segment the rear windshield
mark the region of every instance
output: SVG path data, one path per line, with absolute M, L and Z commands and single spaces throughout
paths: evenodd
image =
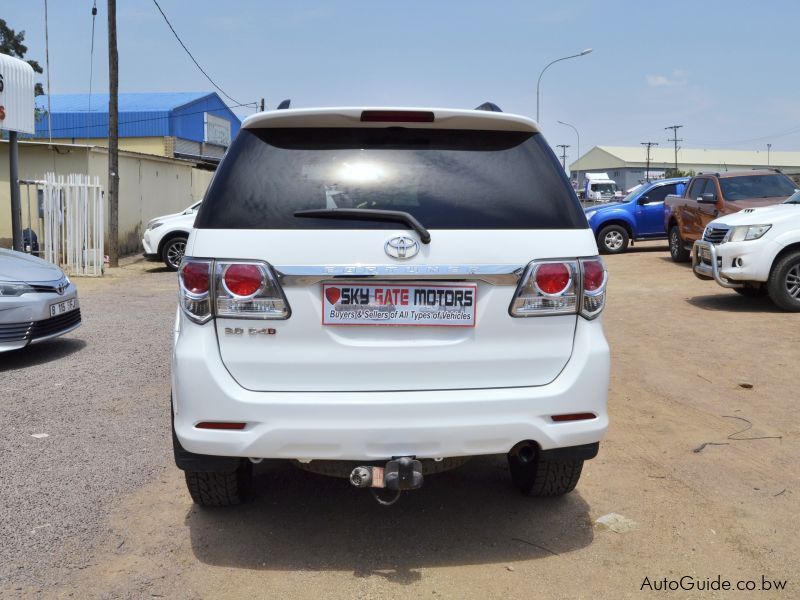
M 777 173 L 773 175 L 752 175 L 736 177 L 724 177 L 719 179 L 723 197 L 728 201 L 732 201 L 759 198 L 784 197 L 791 196 L 795 191 L 795 185 L 787 176 Z
M 199 211 L 194 227 L 233 229 L 382 229 L 399 227 L 396 223 L 295 217 L 296 210 L 336 208 L 368 208 L 411 212 L 428 229 L 566 229 L 587 227 L 585 217 L 560 165 L 540 133 L 384 128 L 242 129 L 219 167 Z

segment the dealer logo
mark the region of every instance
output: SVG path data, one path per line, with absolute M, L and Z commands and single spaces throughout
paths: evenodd
M 388 240 L 385 245 L 385 252 L 391 257 L 401 259 L 406 259 L 411 258 L 419 253 L 419 244 L 412 238 L 405 236 L 398 236 Z

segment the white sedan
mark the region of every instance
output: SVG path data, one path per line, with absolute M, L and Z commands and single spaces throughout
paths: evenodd
M 0 248 L 0 352 L 19 349 L 31 344 L 57 337 L 76 329 L 82 323 L 76 287 L 59 267 L 28 254 Z

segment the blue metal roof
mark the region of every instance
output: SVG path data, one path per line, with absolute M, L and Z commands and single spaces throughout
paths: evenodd
M 120 93 L 118 97 L 119 112 L 169 111 L 191 102 L 212 94 L 208 92 L 170 92 L 166 93 Z M 81 112 L 108 113 L 109 93 L 94 93 L 90 94 L 55 94 L 50 99 L 51 109 L 53 113 L 69 112 L 74 113 Z M 44 95 L 36 98 L 37 108 L 48 109 L 48 96 Z
M 228 119 L 231 123 L 231 137 L 235 136 L 240 126 L 240 120 L 214 92 L 170 92 L 166 93 L 119 93 L 119 137 L 150 137 L 171 136 L 201 142 L 204 135 L 204 112 Z M 50 112 L 48 112 L 48 96 L 40 96 L 35 99 L 37 107 L 43 115 L 37 119 L 35 138 L 47 138 L 51 128 L 53 138 L 100 138 L 108 136 L 108 109 L 109 95 L 105 93 L 90 94 L 58 94 L 50 96 Z

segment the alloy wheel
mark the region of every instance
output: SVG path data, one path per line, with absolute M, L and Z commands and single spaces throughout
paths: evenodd
M 800 262 L 788 270 L 785 279 L 785 284 L 787 291 L 792 298 L 800 300 Z
M 178 269 L 185 252 L 186 244 L 185 240 L 180 239 L 172 242 L 169 244 L 166 254 L 167 260 L 174 269 Z

